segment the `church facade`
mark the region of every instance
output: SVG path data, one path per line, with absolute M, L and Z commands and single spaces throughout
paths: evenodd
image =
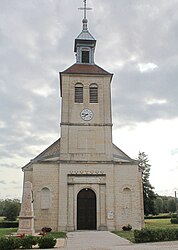
M 35 230 L 39 230 L 43 227 L 51 227 L 53 231 L 97 230 L 120 230 L 125 225 L 130 224 L 135 229 L 139 229 L 143 227 L 144 220 L 143 207 L 143 198 L 141 172 L 138 166 L 138 162 L 132 159 L 112 143 L 112 124 L 111 101 L 111 83 L 113 75 L 95 64 L 94 60 L 96 41 L 88 30 L 86 15 L 84 15 L 82 31 L 75 40 L 74 51 L 76 54 L 76 63 L 64 71 L 60 73 L 60 90 L 62 101 L 60 130 L 61 128 L 61 137 L 44 151 L 23 167 L 24 175 L 24 183 L 28 181 L 32 183 L 34 212 L 35 217 L 34 222 L 35 226 Z M 86 12 L 86 5 L 84 9 Z

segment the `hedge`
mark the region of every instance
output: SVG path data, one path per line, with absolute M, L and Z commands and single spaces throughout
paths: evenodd
M 137 243 L 151 242 L 166 241 L 171 241 L 178 240 L 178 229 L 149 229 L 145 228 L 141 230 L 134 230 L 134 235 L 136 244 Z
M 52 248 L 54 247 L 56 243 L 56 239 L 54 237 L 50 236 L 47 236 L 39 238 L 38 243 L 40 249 Z
M 17 228 L 19 226 L 19 222 L 13 221 L 1 221 L 0 224 L 0 228 Z
M 167 214 L 163 215 L 153 215 L 145 216 L 144 219 L 167 219 L 172 217 L 172 215 L 170 214 Z
M 7 237 L 1 237 L 0 240 L 0 250 L 4 250 L 25 249 L 32 249 L 32 247 L 38 244 L 39 248 L 44 248 L 42 249 L 49 248 L 54 248 L 55 244 L 56 244 L 56 240 L 55 238 L 51 236 L 37 237 L 29 235 L 22 238 L 17 238 L 13 236 Z

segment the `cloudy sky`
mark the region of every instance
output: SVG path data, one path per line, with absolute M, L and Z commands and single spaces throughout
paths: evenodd
M 133 158 L 137 158 L 139 151 L 147 153 L 151 166 L 150 181 L 159 195 L 174 195 L 174 191 L 178 188 L 178 13 L 178 0 L 88 0 L 88 6 L 94 8 L 88 14 L 90 32 L 97 40 L 97 46 L 95 56 L 96 63 L 108 71 L 114 74 L 112 85 L 113 139 L 115 144 Z M 64 70 L 76 61 L 73 50 L 74 40 L 80 32 L 82 27 L 81 21 L 84 14 L 77 8 L 83 6 L 83 0 L 0 0 L 0 160 L 0 198 L 21 198 L 23 177 L 21 169 L 28 162 L 52 143 L 60 136 L 59 126 L 60 120 L 60 105 L 58 72 Z

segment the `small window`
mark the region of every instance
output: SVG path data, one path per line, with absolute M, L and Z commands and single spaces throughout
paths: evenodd
M 89 63 L 89 51 L 82 51 L 82 63 Z
M 50 202 L 51 196 L 50 198 L 51 194 L 50 196 L 50 190 L 49 189 L 45 187 L 45 189 L 44 187 L 41 191 L 41 209 L 49 209 L 50 208 L 50 204 L 51 200 Z
M 81 83 L 77 83 L 75 86 L 75 103 L 83 103 L 83 85 Z
M 91 84 L 90 87 L 90 103 L 98 103 L 98 88 L 97 84 Z

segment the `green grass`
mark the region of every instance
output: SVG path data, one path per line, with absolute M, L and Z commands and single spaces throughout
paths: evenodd
M 132 242 L 134 242 L 134 232 L 132 231 L 116 231 L 112 232 L 119 236 L 128 240 Z
M 164 229 L 171 228 L 178 228 L 178 224 L 172 224 L 170 223 L 170 219 L 149 219 L 147 220 L 146 218 L 145 223 L 145 227 L 150 229 L 154 229 L 159 228 L 160 230 L 160 228 Z
M 146 219 L 145 222 L 145 228 L 154 229 L 160 228 L 164 229 L 171 228 L 177 228 L 178 230 L 178 224 L 171 224 L 170 219 L 170 218 L 166 219 Z M 134 242 L 134 232 L 132 231 L 115 231 L 114 233 L 121 237 L 122 237 L 129 240 L 129 241 Z
M 49 232 L 51 233 L 47 233 L 47 235 L 52 236 L 56 238 L 65 238 L 66 237 L 66 233 L 64 232 Z
M 17 232 L 17 228 L 0 228 L 0 237 L 2 237 L 6 235 L 9 235 L 13 233 Z

